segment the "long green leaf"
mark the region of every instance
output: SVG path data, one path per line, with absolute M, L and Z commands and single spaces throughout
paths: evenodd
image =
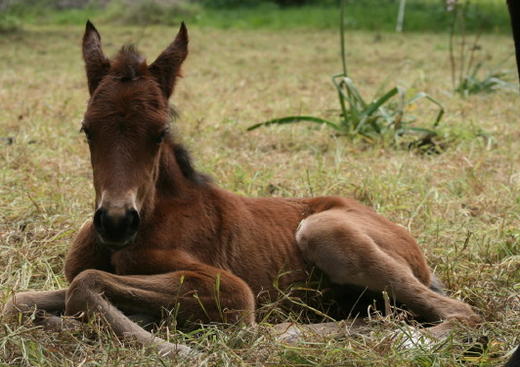
M 345 94 L 343 90 L 345 88 L 347 92 L 346 97 L 350 107 L 349 111 L 350 111 L 349 117 L 350 119 L 349 124 L 352 131 L 357 131 L 360 123 L 362 119 L 361 116 L 362 111 L 366 108 L 366 103 L 350 78 L 344 76 L 339 84 L 340 91 L 344 96 Z
M 413 132 L 422 133 L 426 135 L 437 135 L 437 133 L 435 130 L 419 127 L 404 127 L 406 128 L 399 129 L 398 132 Z
M 445 112 L 445 110 L 441 103 L 429 95 L 423 92 L 419 92 L 407 102 L 407 106 L 423 98 L 428 100 L 439 107 L 439 111 L 433 125 L 433 127 L 437 127 L 441 120 Z
M 398 93 L 400 89 L 397 87 L 395 87 L 389 91 L 385 94 L 373 102 L 368 105 L 366 109 L 363 110 L 360 116 L 361 118 L 359 123 L 356 129 L 356 132 L 359 132 L 360 130 L 365 124 L 370 116 L 376 112 L 381 106 Z
M 316 123 L 326 125 L 334 129 L 334 130 L 341 131 L 340 127 L 336 124 L 330 121 L 323 119 L 311 116 L 287 116 L 289 117 L 278 118 L 259 123 L 251 126 L 247 128 L 247 132 L 253 130 L 263 126 L 267 126 L 277 124 L 277 125 L 293 123 L 304 121 Z
M 399 93 L 399 87 L 395 87 L 382 96 L 368 105 L 367 107 L 362 113 L 363 116 L 369 116 L 371 115 L 392 97 Z
M 337 78 L 342 76 L 342 74 L 339 74 L 332 77 L 332 81 L 335 86 L 338 93 L 338 96 L 343 117 L 340 121 L 339 125 L 343 125 L 344 129 L 344 130 L 349 131 L 351 130 L 351 124 L 349 124 L 348 119 L 348 111 L 346 107 L 345 98 L 345 97 L 342 92 L 341 88 L 336 81 L 336 77 Z
M 358 90 L 355 86 L 351 78 L 345 77 L 344 79 L 343 77 L 343 82 L 346 86 L 348 91 L 354 98 L 355 99 L 351 102 L 354 104 L 359 103 L 362 107 L 363 109 L 366 108 L 367 104 L 362 97 Z

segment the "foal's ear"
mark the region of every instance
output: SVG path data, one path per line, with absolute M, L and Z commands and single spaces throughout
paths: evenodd
M 110 63 L 103 53 L 101 45 L 101 36 L 89 19 L 86 24 L 85 32 L 83 38 L 82 46 L 83 58 L 85 62 L 86 71 L 90 95 L 92 95 L 102 79 L 109 71 L 110 67 Z
M 169 98 L 173 91 L 176 79 L 179 73 L 181 65 L 187 56 L 188 52 L 188 33 L 184 22 L 182 22 L 176 38 L 158 57 L 149 67 L 151 74 L 155 77 L 161 88 L 165 97 Z

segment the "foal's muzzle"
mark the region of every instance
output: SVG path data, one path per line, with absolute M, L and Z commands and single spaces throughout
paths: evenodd
M 118 249 L 130 244 L 135 238 L 140 222 L 140 217 L 138 211 L 133 208 L 124 209 L 120 208 L 114 209 L 108 209 L 101 207 L 94 213 L 94 225 L 99 239 L 102 244 L 114 249 Z

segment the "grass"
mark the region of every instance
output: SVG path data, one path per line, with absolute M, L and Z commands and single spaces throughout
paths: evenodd
M 485 76 L 481 75 L 481 71 L 486 61 L 479 53 L 480 48 L 479 41 L 481 33 L 479 31 L 474 35 L 467 35 L 466 24 L 471 3 L 467 0 L 456 4 L 452 10 L 452 23 L 450 31 L 449 44 L 450 64 L 452 79 L 453 89 L 463 97 L 471 94 L 484 93 L 490 93 L 500 89 L 518 90 L 516 84 L 507 82 L 503 78 L 507 76 L 507 71 L 500 70 L 500 63 L 494 66 Z
M 311 114 L 329 110 L 327 117 L 337 116 L 336 90 L 330 88 L 329 77 L 339 69 L 336 30 L 232 31 L 191 27 L 190 55 L 173 101 L 182 112 L 177 129 L 192 152 L 200 169 L 212 174 L 219 185 L 248 196 L 301 196 L 337 194 L 356 198 L 413 232 L 425 252 L 429 262 L 454 296 L 470 302 L 486 320 L 479 328 L 467 332 L 476 337 L 486 334 L 492 342 L 490 350 L 480 361 L 462 362 L 461 357 L 464 347 L 456 337 L 430 347 L 418 346 L 405 350 L 388 338 L 389 331 L 401 326 L 398 319 L 376 318 L 371 322 L 372 333 L 363 337 L 317 338 L 292 346 L 273 341 L 266 326 L 255 331 L 233 327 L 205 327 L 186 335 L 163 326 L 160 333 L 208 352 L 208 366 L 274 365 L 279 366 L 373 366 L 500 366 L 500 356 L 519 342 L 520 328 L 520 143 L 517 95 L 501 91 L 462 98 L 452 95 L 446 34 L 399 35 L 352 32 L 347 35 L 353 64 L 360 65 L 352 72 L 364 94 L 375 95 L 376 89 L 390 79 L 412 90 L 422 90 L 440 100 L 447 110 L 440 131 L 449 143 L 445 153 L 430 157 L 330 136 L 328 129 L 289 125 L 244 132 L 253 123 L 294 113 Z M 62 273 L 64 255 L 78 228 L 92 213 L 93 193 L 87 146 L 79 130 L 87 94 L 79 47 L 83 26 L 26 26 L 25 31 L 0 37 L 0 220 L 0 300 L 5 301 L 14 290 L 35 289 L 56 289 L 67 286 Z M 29 322 L 1 324 L 0 331 L 0 366 L 145 366 L 168 365 L 155 354 L 123 345 L 100 322 L 94 321 L 73 332 L 48 332 L 35 327 Z M 174 35 L 175 29 L 163 27 L 136 28 L 100 26 L 107 52 L 112 55 L 120 44 L 134 40 L 151 61 Z M 482 35 L 481 46 L 490 60 L 502 60 L 512 48 L 512 39 L 501 35 Z M 414 115 L 431 113 L 427 104 L 416 104 Z M 513 59 L 504 66 L 514 69 Z

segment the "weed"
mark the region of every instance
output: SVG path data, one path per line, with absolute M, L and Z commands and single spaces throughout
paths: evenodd
M 332 80 L 337 92 L 341 110 L 339 123 L 313 116 L 291 116 L 273 119 L 250 126 L 248 131 L 264 126 L 304 122 L 310 122 L 324 125 L 332 129 L 338 134 L 347 136 L 351 138 L 361 136 L 371 143 L 390 139 L 395 146 L 406 134 L 420 134 L 420 138 L 411 143 L 416 145 L 419 141 L 424 142 L 426 137 L 436 135 L 435 129 L 438 125 L 444 113 L 444 107 L 435 99 L 422 91 L 407 99 L 405 88 L 395 87 L 374 98 L 372 102 L 368 102 L 364 99 L 352 80 L 348 77 L 345 47 L 344 1 L 341 1 L 340 30 L 341 59 L 343 68 L 343 73 L 333 76 Z M 439 110 L 431 128 L 417 127 L 413 125 L 415 119 L 409 117 L 406 113 L 408 109 L 422 98 L 436 105 Z M 393 98 L 397 96 L 397 102 Z
M 505 81 L 504 79 L 511 71 L 491 71 L 484 78 L 479 78 L 478 75 L 483 63 L 478 63 L 473 69 L 468 71 L 468 75 L 464 76 L 458 85 L 456 86 L 455 91 L 462 96 L 466 96 L 481 93 L 490 93 L 499 90 L 506 90 L 514 92 L 517 92 L 517 88 L 513 83 Z
M 15 31 L 19 29 L 21 25 L 21 22 L 19 18 L 13 15 L 0 11 L 0 34 L 3 33 L 11 32 Z
M 517 91 L 516 86 L 504 80 L 504 77 L 510 72 L 495 69 L 491 71 L 486 75 L 482 77 L 479 75 L 483 65 L 484 61 L 478 59 L 477 52 L 481 50 L 479 43 L 482 31 L 477 32 L 473 38 L 473 42 L 468 42 L 468 37 L 466 28 L 466 24 L 468 15 L 469 0 L 466 0 L 461 3 L 457 2 L 453 3 L 449 10 L 453 14 L 452 23 L 449 36 L 449 57 L 453 90 L 457 93 L 464 97 L 474 94 L 483 93 L 489 93 L 500 89 L 512 91 Z

